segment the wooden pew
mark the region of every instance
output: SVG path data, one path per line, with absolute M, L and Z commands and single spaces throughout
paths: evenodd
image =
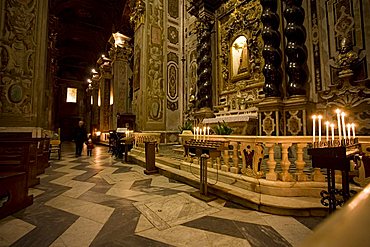
M 11 214 L 32 204 L 33 202 L 33 196 L 28 196 L 28 178 L 31 143 L 32 142 L 10 141 L 12 142 L 0 140 L 0 219 L 5 217 Z

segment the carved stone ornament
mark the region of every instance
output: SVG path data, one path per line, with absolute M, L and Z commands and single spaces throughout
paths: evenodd
M 262 28 L 261 18 L 262 8 L 259 1 L 251 1 L 242 5 L 238 5 L 230 15 L 221 18 L 220 23 L 220 34 L 221 40 L 220 49 L 220 61 L 222 73 L 223 87 L 222 89 L 227 91 L 235 89 L 235 84 L 231 80 L 232 77 L 230 73 L 231 71 L 231 50 L 233 42 L 240 36 L 245 36 L 249 55 L 249 71 L 251 76 L 248 80 L 262 80 L 263 78 L 261 64 L 263 60 L 262 56 L 263 42 L 261 34 Z M 225 21 L 221 20 L 224 18 L 229 18 Z M 245 85 L 248 85 L 248 81 L 245 81 Z
M 144 23 L 145 13 L 145 4 L 143 0 L 135 0 L 135 4 L 131 15 L 130 18 L 130 22 L 132 26 L 133 26 L 135 30 L 142 24 Z
M 354 21 L 353 17 L 346 13 L 346 9 L 343 5 L 340 10 L 340 16 L 335 26 L 335 30 L 337 34 L 337 37 L 341 40 L 340 45 L 340 49 L 336 58 L 336 64 L 342 69 L 339 73 L 339 77 L 345 77 L 353 74 L 351 67 L 357 62 L 359 58 L 357 53 L 353 49 L 352 41 L 350 35 L 349 35 L 353 30 L 354 25 Z
M 112 46 L 112 47 L 109 52 L 109 57 L 112 57 L 110 58 L 118 60 L 121 59 L 127 61 L 130 59 L 133 53 L 133 48 L 128 44 L 127 44 L 123 46 Z
M 6 1 L 4 11 L 2 15 L 5 24 L 3 32 L 0 42 L 0 72 L 1 76 L 0 86 L 1 90 L 0 97 L 0 109 L 1 115 L 18 115 L 29 116 L 32 112 L 32 93 L 34 69 L 34 59 L 36 47 L 34 33 L 36 16 L 35 15 L 37 0 L 21 1 L 12 0 L 14 1 Z
M 302 125 L 302 120 L 298 115 L 299 111 L 289 111 L 290 115 L 290 116 L 287 120 L 287 129 L 289 133 L 293 135 L 297 135 L 302 131 L 303 123 Z
M 149 28 L 148 37 L 150 41 L 148 49 L 149 53 L 147 57 L 148 57 L 147 91 L 147 96 L 148 100 L 147 107 L 148 119 L 155 121 L 160 121 L 163 119 L 164 109 L 164 102 L 166 95 L 164 91 L 163 64 L 163 41 L 164 43 L 163 30 L 164 26 L 163 21 L 163 0 L 159 1 L 150 0 L 148 4 L 150 13 L 152 13 L 149 22 Z
M 271 136 L 272 134 L 275 130 L 275 123 L 274 119 L 272 115 L 275 112 L 264 112 L 265 116 L 262 122 L 262 129 L 264 133 L 268 136 Z

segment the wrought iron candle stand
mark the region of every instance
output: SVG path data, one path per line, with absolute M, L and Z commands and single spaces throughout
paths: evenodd
M 221 152 L 227 148 L 226 142 L 222 141 L 206 140 L 190 139 L 192 140 L 186 141 L 184 146 L 185 150 L 185 155 L 195 156 L 200 159 L 200 192 L 194 192 L 190 194 L 197 198 L 207 202 L 208 202 L 213 200 L 217 198 L 208 194 L 207 187 L 207 159 L 212 158 L 216 158 L 221 156 Z
M 320 194 L 322 198 L 321 203 L 325 206 L 329 206 L 329 213 L 335 212 L 336 206 L 342 206 L 355 192 L 349 190 L 349 182 L 350 160 L 357 162 L 356 156 L 358 156 L 361 152 L 361 144 L 358 143 L 358 139 L 348 139 L 340 141 L 338 140 L 323 142 L 313 142 L 313 147 L 308 149 L 308 154 L 312 156 L 312 166 L 315 168 L 327 168 L 327 177 L 328 189 L 327 191 L 323 190 Z M 342 174 L 342 189 L 336 189 L 335 178 L 335 170 L 340 170 Z

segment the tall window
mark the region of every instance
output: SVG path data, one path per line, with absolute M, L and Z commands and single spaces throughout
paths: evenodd
M 67 88 L 67 95 L 66 102 L 75 103 L 77 103 L 77 88 Z

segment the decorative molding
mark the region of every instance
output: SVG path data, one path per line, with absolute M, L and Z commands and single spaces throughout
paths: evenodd
M 301 110 L 296 110 L 294 111 L 290 111 L 286 112 L 286 116 L 287 120 L 286 119 L 287 125 L 287 129 L 288 135 L 298 135 L 303 133 L 303 127 Z
M 173 18 L 177 19 L 179 16 L 179 0 L 168 0 L 168 14 Z
M 179 40 L 179 33 L 177 29 L 178 28 L 172 27 L 174 26 L 169 26 L 167 31 L 168 37 L 168 41 L 169 39 L 170 43 L 174 44 L 178 44 Z
M 264 133 L 264 135 L 271 136 L 275 131 L 276 126 L 274 116 L 272 115 L 276 112 L 271 111 L 269 112 L 263 112 L 264 118 L 263 116 L 262 125 L 262 129 Z
M 311 0 L 311 28 L 312 46 L 314 65 L 313 69 L 314 71 L 314 81 L 316 93 L 322 90 L 321 62 L 320 47 L 319 23 L 317 7 L 317 1 L 315 0 Z

